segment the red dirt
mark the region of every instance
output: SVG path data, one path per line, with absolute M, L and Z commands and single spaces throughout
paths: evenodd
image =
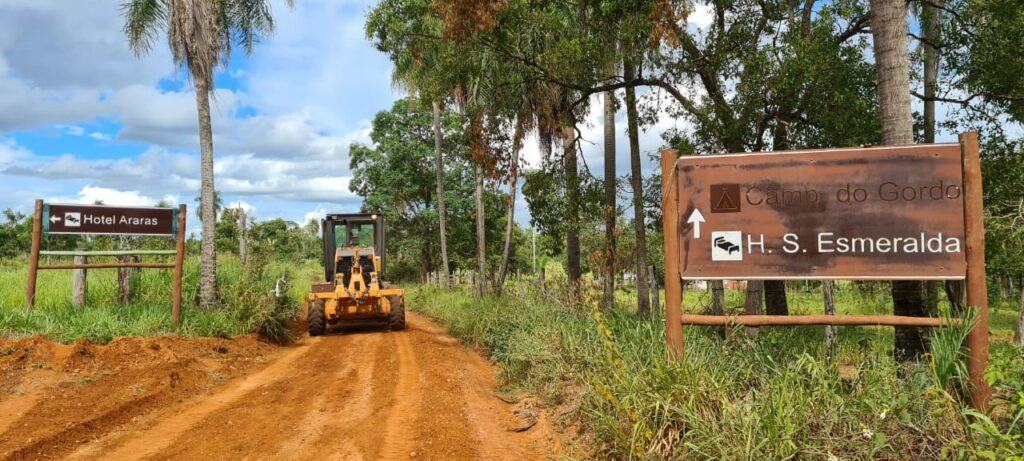
M 430 460 L 475 459 L 514 460 L 547 458 L 559 449 L 554 433 L 542 412 L 537 425 L 521 433 L 507 430 L 520 425 L 512 412 L 522 406 L 509 404 L 495 397 L 496 383 L 491 365 L 424 318 L 410 312 L 406 332 L 358 331 L 301 340 L 296 346 L 282 348 L 265 344 L 250 336 L 231 339 L 123 338 L 104 346 L 84 343 L 61 345 L 39 337 L 16 341 L 0 340 L 0 459 L 275 459 L 423 459 Z

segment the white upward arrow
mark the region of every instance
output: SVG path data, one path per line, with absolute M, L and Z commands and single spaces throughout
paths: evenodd
M 62 219 L 56 216 L 52 216 L 50 219 L 51 222 L 58 222 Z
M 694 210 L 687 220 L 687 223 L 692 223 L 694 230 L 694 239 L 701 239 L 700 224 L 705 221 L 705 219 L 699 210 L 695 208 Z

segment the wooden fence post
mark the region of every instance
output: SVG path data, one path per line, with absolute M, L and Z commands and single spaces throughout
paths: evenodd
M 967 267 L 966 282 L 967 306 L 976 311 L 976 324 L 969 333 L 966 342 L 969 354 L 967 365 L 969 375 L 972 382 L 971 391 L 971 405 L 985 414 L 991 394 L 991 389 L 985 379 L 984 374 L 988 359 L 988 344 L 989 340 L 988 323 L 988 303 L 985 266 L 984 216 L 982 182 L 978 134 L 973 132 L 960 134 L 963 175 L 963 190 Z
M 123 267 L 118 269 L 118 279 L 119 299 L 122 304 L 128 304 L 132 302 L 134 295 L 132 288 L 133 282 L 141 271 L 139 268 Z M 142 258 L 138 256 L 126 256 L 118 258 L 120 262 L 140 263 Z
M 88 288 L 87 277 L 87 269 L 81 268 L 83 269 L 73 269 L 73 281 L 72 304 L 76 307 L 82 307 L 86 305 Z M 84 256 L 74 256 L 73 261 L 74 265 L 83 265 L 88 263 L 88 259 Z
M 834 284 L 832 280 L 822 280 L 822 288 L 824 311 L 825 315 L 835 315 Z M 826 344 L 827 358 L 834 360 L 838 357 L 837 352 L 836 326 L 829 325 L 825 327 Z
M 172 302 L 172 321 L 174 325 L 180 324 L 182 295 L 182 288 L 183 266 L 185 254 L 185 241 L 187 208 L 185 204 L 180 204 L 178 210 L 178 223 L 176 245 L 176 251 L 174 267 L 173 293 Z
M 43 210 L 43 201 L 40 199 L 36 199 L 34 207 L 33 223 L 29 259 L 28 275 L 25 304 L 27 309 L 31 309 L 34 307 L 37 279 L 42 228 Z
M 660 289 L 656 277 L 654 266 L 652 264 L 648 269 L 649 290 L 650 294 L 651 310 L 661 309 L 660 296 Z
M 682 294 L 681 280 L 679 269 L 680 260 L 678 227 L 679 223 L 678 202 L 678 190 L 675 172 L 678 155 L 674 149 L 665 149 L 661 154 L 663 229 L 665 272 L 665 305 L 666 337 L 670 361 L 682 358 L 684 351 L 684 340 L 681 322 Z

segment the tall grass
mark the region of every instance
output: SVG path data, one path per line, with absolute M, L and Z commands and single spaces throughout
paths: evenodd
M 0 335 L 15 338 L 40 334 L 57 341 L 72 342 L 81 338 L 96 342 L 107 342 L 119 336 L 144 336 L 167 335 L 227 337 L 257 331 L 275 341 L 287 341 L 289 334 L 283 324 L 285 320 L 296 316 L 298 303 L 306 295 L 301 289 L 308 277 L 311 264 L 269 260 L 264 252 L 256 251 L 244 267 L 236 256 L 221 254 L 218 258 L 218 284 L 220 305 L 209 310 L 197 308 L 199 271 L 198 258 L 187 258 L 183 275 L 183 310 L 181 323 L 173 326 L 171 319 L 172 271 L 161 269 L 143 269 L 133 284 L 135 299 L 129 304 L 118 303 L 117 269 L 92 270 L 88 271 L 88 294 L 85 306 L 76 307 L 71 304 L 72 270 L 41 270 L 38 275 L 36 304 L 33 310 L 24 309 L 24 296 L 27 277 L 27 265 L 24 260 L 0 261 Z M 274 297 L 273 291 L 278 280 L 283 274 L 288 281 L 283 298 Z
M 891 335 L 878 328 L 839 327 L 840 355 L 834 362 L 826 360 L 822 327 L 763 328 L 755 339 L 749 338 L 738 327 L 723 341 L 705 327 L 686 327 L 686 351 L 683 361 L 667 361 L 662 318 L 642 319 L 624 311 L 600 311 L 594 303 L 577 308 L 536 293 L 478 299 L 464 292 L 421 287 L 411 290 L 408 305 L 444 322 L 452 334 L 484 350 L 499 367 L 502 379 L 509 388 L 532 392 L 567 415 L 595 440 L 588 447 L 597 459 L 934 459 L 938 458 L 971 459 L 989 450 L 1003 455 L 1024 450 L 1024 442 L 983 435 L 961 405 L 937 381 L 929 364 L 898 365 L 891 359 Z

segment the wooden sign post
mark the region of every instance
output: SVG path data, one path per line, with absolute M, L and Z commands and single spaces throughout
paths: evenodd
M 187 208 L 183 203 L 177 208 L 125 207 L 67 204 L 46 204 L 41 200 L 36 200 L 35 205 L 25 304 L 28 309 L 34 308 L 37 285 L 38 270 L 121 268 L 174 268 L 172 319 L 175 324 L 180 323 L 182 277 L 185 252 L 185 235 Z M 176 250 L 71 251 L 41 251 L 41 239 L 43 234 L 79 234 L 158 236 L 176 237 Z M 80 257 L 91 256 L 165 255 L 175 255 L 175 263 L 114 262 L 110 263 L 83 263 L 39 265 L 39 255 Z
M 873 325 L 930 327 L 944 326 L 939 318 L 885 315 L 729 316 L 681 315 L 681 280 L 766 279 L 951 280 L 967 279 L 968 305 L 976 311 L 977 322 L 968 339 L 968 369 L 972 382 L 972 405 L 985 410 L 991 392 L 983 377 L 988 355 L 988 311 L 984 261 L 984 235 L 980 164 L 977 133 L 964 133 L 959 144 L 939 144 L 858 149 L 835 149 L 686 157 L 677 160 L 674 150 L 662 152 L 662 179 L 666 274 L 666 335 L 671 356 L 683 354 L 682 325 L 728 326 L 813 325 Z

